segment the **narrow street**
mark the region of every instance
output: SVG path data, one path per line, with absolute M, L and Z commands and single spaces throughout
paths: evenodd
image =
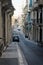
M 37 44 L 35 44 L 36 43 L 29 40 L 24 37 L 24 34 L 20 32 L 18 32 L 19 33 L 20 42 L 18 43 L 17 42 L 13 42 L 11 44 L 9 44 L 8 48 L 3 52 L 2 57 L 0 58 L 0 65 L 43 65 L 43 48 L 39 47 L 39 46 L 37 46 Z M 22 51 L 22 54 L 21 51 Z M 20 46 L 18 47 L 18 46 Z M 20 47 L 20 48 L 19 48 Z M 23 63 L 24 63 L 24 64 Z
M 20 42 L 22 43 L 19 43 L 20 47 L 22 50 L 25 56 L 26 60 L 28 64 L 29 65 L 43 65 L 43 48 L 42 48 L 38 46 L 37 45 L 37 44 L 26 39 L 25 38 L 22 33 L 19 32 Z
M 18 44 L 20 43 L 17 42 L 11 42 L 8 46 L 4 51 L 1 57 L 0 58 L 0 65 L 26 65 L 24 64 L 28 65 L 24 56 L 24 55 L 21 50 Z
M 0 0 L 0 65 L 43 65 L 43 0 Z

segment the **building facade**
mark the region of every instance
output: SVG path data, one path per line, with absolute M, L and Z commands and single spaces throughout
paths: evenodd
M 33 40 L 40 43 L 38 44 L 42 46 L 43 46 L 43 0 L 32 0 L 33 5 L 32 3 L 32 9 L 31 10 L 33 13 L 33 19 L 32 17 L 33 23 Z
M 28 26 L 27 18 L 27 14 L 28 10 L 27 7 L 27 3 L 23 9 L 23 14 L 24 12 L 23 17 L 23 30 L 25 35 L 28 34 L 28 29 L 27 24 Z
M 3 0 L 5 1 L 1 0 L 0 1 L 0 47 L 1 49 L 1 44 L 3 48 L 8 45 L 11 41 L 11 17 L 13 14 L 14 9 L 12 5 L 11 0 Z M 1 52 L 0 51 L 0 53 L 1 53 Z
M 23 31 L 25 35 L 25 36 L 29 37 L 27 38 L 32 40 L 32 36 L 31 31 L 32 25 L 31 16 L 31 12 L 29 8 L 29 0 L 26 0 L 26 4 L 24 8 L 23 9 L 23 15 L 22 16 L 23 20 L 22 18 L 23 22 Z

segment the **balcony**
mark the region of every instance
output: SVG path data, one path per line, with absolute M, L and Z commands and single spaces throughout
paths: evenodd
M 43 0 L 39 0 L 39 5 L 43 5 Z
M 33 3 L 33 9 L 38 8 L 39 2 L 38 4 L 38 0 L 35 0 Z
M 30 11 L 32 8 L 32 0 L 30 0 L 29 7 Z
M 32 8 L 32 4 L 29 4 L 29 8 L 31 11 Z
M 43 0 L 34 0 L 33 3 L 33 9 L 37 9 L 40 5 L 43 5 Z

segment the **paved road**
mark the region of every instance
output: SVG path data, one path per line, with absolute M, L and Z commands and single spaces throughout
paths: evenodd
M 22 33 L 19 32 L 20 42 L 22 43 L 19 43 L 20 47 L 22 50 L 24 54 L 27 61 L 28 65 L 43 65 L 43 48 L 39 47 L 34 43 L 25 39 Z

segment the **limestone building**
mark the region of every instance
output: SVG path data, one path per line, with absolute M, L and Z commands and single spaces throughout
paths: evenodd
M 11 37 L 12 39 L 11 34 L 11 18 L 13 14 L 14 10 L 14 6 L 13 8 L 11 0 L 0 0 L 0 47 L 3 42 L 4 47 L 5 46 L 7 46 L 11 41 Z
M 43 44 L 43 0 L 32 0 L 32 7 L 31 11 L 33 12 L 33 19 L 32 17 L 33 23 L 33 40 L 40 43 L 38 44 L 42 46 Z

